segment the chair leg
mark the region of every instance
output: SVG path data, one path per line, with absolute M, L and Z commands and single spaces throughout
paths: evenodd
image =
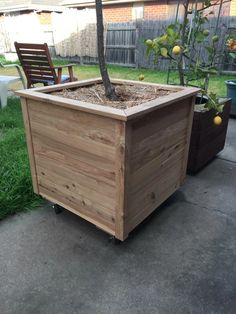
M 7 104 L 7 95 L 8 89 L 6 84 L 4 83 L 0 83 L 0 91 L 1 107 L 4 108 Z

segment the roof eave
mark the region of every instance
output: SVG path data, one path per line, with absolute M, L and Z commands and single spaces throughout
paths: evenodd
M 61 6 L 73 8 L 82 7 L 86 7 L 95 6 L 95 1 L 87 0 L 76 1 L 70 0 L 65 0 L 60 3 Z M 124 3 L 128 3 L 152 1 L 153 0 L 103 0 L 103 5 L 118 4 Z
M 61 6 L 57 6 L 41 5 L 30 4 L 28 5 L 18 5 L 6 7 L 0 8 L 0 13 L 7 13 L 23 11 L 40 11 L 59 12 L 63 12 L 66 8 Z

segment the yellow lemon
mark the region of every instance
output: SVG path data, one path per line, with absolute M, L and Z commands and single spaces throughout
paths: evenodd
M 181 52 L 181 47 L 177 45 L 173 47 L 172 52 L 174 55 L 179 55 Z
M 222 122 L 222 118 L 219 116 L 215 116 L 213 120 L 214 124 L 216 125 L 220 125 Z
M 143 74 L 141 74 L 139 76 L 139 80 L 141 81 L 145 79 L 143 78 L 145 78 Z

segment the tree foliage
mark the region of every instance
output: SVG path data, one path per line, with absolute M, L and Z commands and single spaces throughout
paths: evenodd
M 212 8 L 218 5 L 219 7 L 219 13 L 224 0 L 213 2 L 206 0 L 203 2 L 201 7 L 196 3 L 195 7 L 190 0 L 185 0 L 183 3 L 179 4 L 184 6 L 183 20 L 180 22 L 176 17 L 176 22 L 167 26 L 163 34 L 153 39 L 144 40 L 147 47 L 147 55 L 154 54 L 154 63 L 164 59 L 168 59 L 178 71 L 179 83 L 181 85 L 192 85 L 192 82 L 201 88 L 203 94 L 208 96 L 208 101 L 206 106 L 209 110 L 214 109 L 218 112 L 222 112 L 223 108 L 220 104 L 215 94 L 208 94 L 208 87 L 210 76 L 218 74 L 218 66 L 222 59 L 222 49 L 219 49 L 219 39 L 220 39 L 216 33 L 219 21 L 219 15 L 216 21 L 216 26 L 213 32 L 208 29 L 207 28 L 209 18 L 213 13 Z M 205 58 L 202 57 L 202 51 L 204 51 Z

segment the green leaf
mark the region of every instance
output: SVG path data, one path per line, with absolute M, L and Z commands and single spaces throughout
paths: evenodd
M 146 50 L 146 55 L 149 56 L 150 56 L 151 52 L 152 52 L 153 48 L 148 46 Z
M 162 35 L 162 36 L 158 38 L 158 43 L 162 44 L 166 44 L 168 39 L 168 35 L 166 34 L 164 35 Z
M 214 48 L 212 47 L 205 47 L 205 48 L 208 52 L 208 53 L 212 54 L 214 52 Z
M 218 113 L 223 112 L 224 106 L 225 105 L 220 104 L 219 99 L 218 99 L 216 94 L 212 92 L 208 93 L 205 91 L 203 91 L 203 95 L 204 93 L 208 98 L 208 100 L 206 104 L 205 103 L 205 108 L 207 108 L 209 110 L 213 109 Z
M 203 42 L 205 38 L 205 37 L 202 31 L 198 31 L 196 35 L 196 41 L 199 43 Z
M 215 69 L 208 69 L 208 73 L 211 74 L 215 75 L 219 72 Z
M 175 36 L 175 32 L 173 26 L 174 25 L 169 25 L 166 29 L 167 35 L 171 36 L 169 37 L 174 37 Z
M 210 6 L 211 4 L 211 0 L 205 0 L 204 3 L 205 6 Z
M 234 59 L 236 59 L 236 54 L 234 53 L 228 53 L 230 54 L 228 55 Z

